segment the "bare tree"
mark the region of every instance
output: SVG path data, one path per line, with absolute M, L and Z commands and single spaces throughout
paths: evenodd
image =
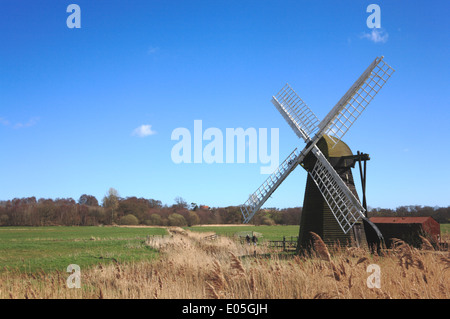
M 178 196 L 175 199 L 175 205 L 181 208 L 185 208 L 187 209 L 189 205 L 187 203 L 182 197 Z
M 106 208 L 111 209 L 111 224 L 113 223 L 114 219 L 114 211 L 118 208 L 119 204 L 119 198 L 120 198 L 117 190 L 113 188 L 109 188 L 108 192 L 103 199 L 103 207 Z

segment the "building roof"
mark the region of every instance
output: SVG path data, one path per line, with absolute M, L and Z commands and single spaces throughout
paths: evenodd
M 370 221 L 376 224 L 377 223 L 381 224 L 384 223 L 399 223 L 397 224 L 405 223 L 410 224 L 415 223 L 422 224 L 429 221 L 430 219 L 437 223 L 431 216 L 426 216 L 424 217 L 372 217 L 371 216 Z

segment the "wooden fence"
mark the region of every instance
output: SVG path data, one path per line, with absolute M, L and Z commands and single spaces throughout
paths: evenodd
M 218 235 L 216 234 L 211 234 L 213 235 L 206 236 L 202 239 L 206 240 L 213 240 L 217 239 Z
M 272 240 L 268 242 L 268 247 L 273 249 L 285 251 L 295 251 L 297 247 L 298 237 L 290 237 L 287 239 L 284 235 L 283 240 Z

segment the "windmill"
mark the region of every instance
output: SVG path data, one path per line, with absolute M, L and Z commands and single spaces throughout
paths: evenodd
M 394 71 L 390 66 L 383 61 L 383 57 L 377 57 L 331 110 L 327 116 L 320 122 L 316 116 L 287 83 L 271 100 L 274 105 L 298 137 L 304 141 L 306 145 L 303 150 L 294 149 L 281 164 L 248 199 L 240 208 L 244 219 L 244 223 L 248 223 L 256 213 L 293 170 L 300 165 L 308 171 L 308 180 L 320 194 L 322 199 L 334 218 L 343 234 L 347 234 L 354 228 L 355 224 L 363 222 L 366 230 L 370 229 L 378 241 L 382 239 L 382 235 L 374 224 L 370 222 L 366 215 L 366 210 L 357 198 L 356 192 L 349 189 L 349 183 L 344 181 L 323 153 L 324 148 L 319 146 L 325 139 L 328 149 L 332 150 L 343 145 L 342 138 L 356 120 L 388 80 Z M 305 200 L 308 194 L 308 181 Z

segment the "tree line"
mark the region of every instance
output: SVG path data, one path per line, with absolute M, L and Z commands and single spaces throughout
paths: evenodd
M 173 205 L 163 205 L 160 200 L 132 197 L 121 198 L 115 189 L 111 188 L 100 203 L 95 196 L 84 194 L 76 201 L 72 198 L 63 198 L 51 199 L 31 197 L 0 201 L 0 226 L 50 226 L 54 225 L 69 226 L 89 226 L 121 224 L 126 225 L 186 226 L 191 226 L 199 224 L 236 224 L 244 222 L 239 206 L 219 207 L 210 207 L 193 203 L 189 204 L 181 197 L 176 197 Z M 251 223 L 268 225 L 281 224 L 299 224 L 301 208 L 289 208 L 284 210 L 272 209 L 261 210 L 255 216 Z
M 163 205 L 160 200 L 132 197 L 121 198 L 115 189 L 111 188 L 102 200 L 101 205 L 95 196 L 84 194 L 76 201 L 71 198 L 64 198 L 50 199 L 30 197 L 26 198 L 17 198 L 5 201 L 0 201 L 0 226 L 49 226 L 53 225 L 70 226 L 91 226 L 120 224 L 125 225 L 185 226 L 191 226 L 199 224 L 238 224 L 244 222 L 239 206 L 219 207 L 210 207 L 193 203 L 189 204 L 181 197 L 176 197 L 173 205 Z M 369 209 L 369 217 L 376 216 L 431 216 L 440 223 L 450 223 L 450 207 L 440 207 L 416 206 L 402 206 L 395 209 L 389 209 L 375 208 Z M 302 210 L 300 206 L 286 209 L 269 208 L 258 211 L 252 219 L 252 224 L 261 225 L 299 225 Z

